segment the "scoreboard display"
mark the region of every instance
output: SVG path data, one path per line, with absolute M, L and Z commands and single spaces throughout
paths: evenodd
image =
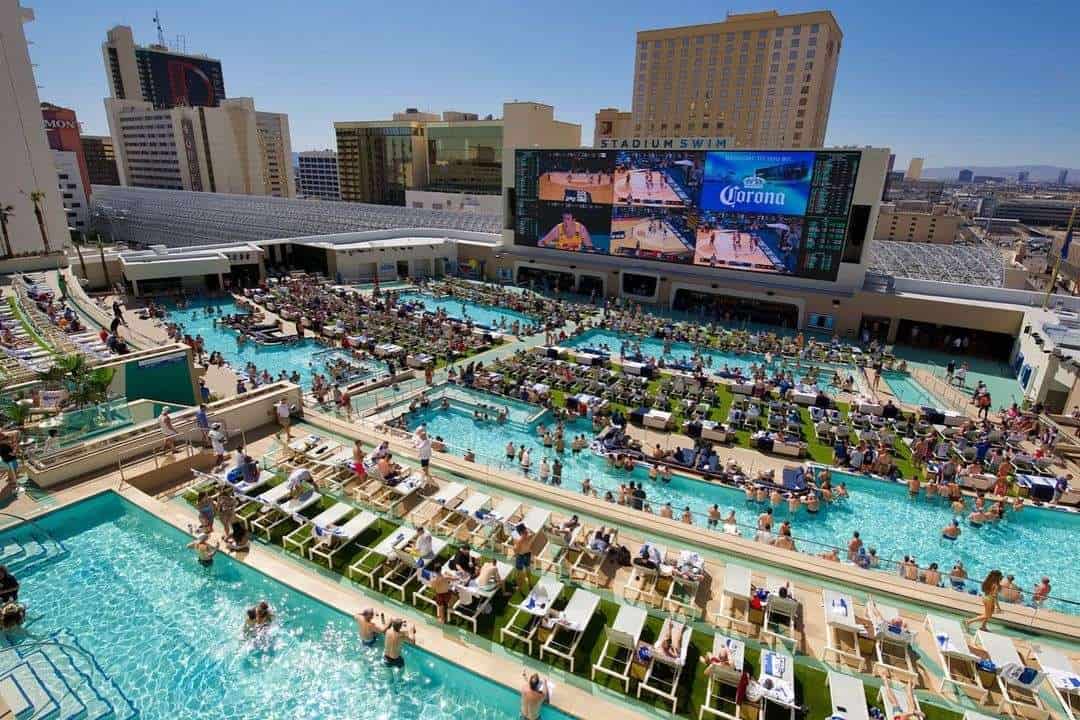
M 515 161 L 515 231 L 518 244 L 570 252 L 602 254 L 654 261 L 794 276 L 818 280 L 835 281 L 847 239 L 851 204 L 860 158 L 858 151 L 609 150 L 597 149 L 557 150 L 517 150 Z

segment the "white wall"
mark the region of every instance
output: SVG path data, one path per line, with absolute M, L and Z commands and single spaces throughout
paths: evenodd
M 405 203 L 406 207 L 414 208 L 502 214 L 502 195 L 491 195 L 468 193 L 460 193 L 407 190 Z
M 23 25 L 33 19 L 33 12 L 19 5 L 18 0 L 0 0 L 0 205 L 14 207 L 7 224 L 13 253 L 17 255 L 43 251 L 44 247 L 30 196 L 34 191 L 45 192 L 45 197 L 41 204 L 50 250 L 62 250 L 69 238 L 52 155 L 47 144 L 40 107 L 40 103 Z M 5 251 L 0 247 L 0 257 Z

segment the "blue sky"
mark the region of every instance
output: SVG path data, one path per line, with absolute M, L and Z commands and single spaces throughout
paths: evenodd
M 583 142 L 591 142 L 593 114 L 599 107 L 629 107 L 636 30 L 722 20 L 727 7 L 698 0 L 591 2 L 408 2 L 187 0 L 176 4 L 130 0 L 21 0 L 36 10 L 38 21 L 27 27 L 42 100 L 74 108 L 88 134 L 107 132 L 102 102 L 107 90 L 100 49 L 107 28 L 117 23 L 133 26 L 137 43 L 154 42 L 153 14 L 160 7 L 169 43 L 183 33 L 189 52 L 200 52 L 222 59 L 227 94 L 254 97 L 260 109 L 289 113 L 294 150 L 333 147 L 333 121 L 381 119 L 407 106 L 498 114 L 505 99 L 537 100 L 555 105 L 557 118 L 583 124 Z M 1080 119 L 1075 32 L 1080 23 L 1080 2 L 949 2 L 847 0 L 830 3 L 845 35 L 826 143 L 889 146 L 903 164 L 911 155 L 926 156 L 928 166 L 1033 163 L 1080 167 Z M 774 8 L 787 12 L 826 8 L 825 2 L 783 2 L 731 8 L 746 11 Z

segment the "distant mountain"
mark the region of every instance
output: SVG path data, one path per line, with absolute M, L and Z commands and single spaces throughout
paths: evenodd
M 1063 168 L 1055 166 L 1039 165 L 995 166 L 972 166 L 950 166 L 939 168 L 923 168 L 922 176 L 930 179 L 951 180 L 956 180 L 961 169 L 969 169 L 976 175 L 1001 176 L 1014 178 L 1022 171 L 1030 172 L 1030 181 L 1056 181 L 1058 175 Z M 1069 168 L 1068 178 L 1071 183 L 1080 182 L 1080 169 Z

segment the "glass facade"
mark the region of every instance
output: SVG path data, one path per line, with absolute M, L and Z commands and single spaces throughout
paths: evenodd
M 423 169 L 423 141 L 426 128 L 413 124 L 397 126 L 340 126 L 336 128 L 338 155 L 339 181 L 342 200 L 404 206 L 406 189 L 414 188 L 421 177 Z
M 428 125 L 427 130 L 428 170 L 428 183 L 427 190 L 449 192 L 466 192 L 488 194 L 497 194 L 501 192 L 503 128 L 501 123 L 453 123 L 445 125 Z

